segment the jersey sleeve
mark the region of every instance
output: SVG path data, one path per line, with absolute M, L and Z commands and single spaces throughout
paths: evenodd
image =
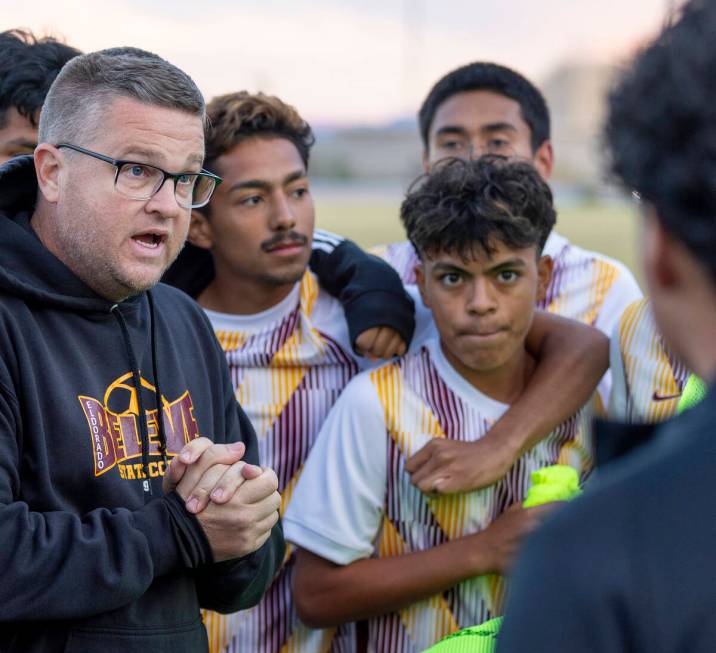
M 310 453 L 284 518 L 284 531 L 286 539 L 304 549 L 337 564 L 345 565 L 372 554 L 382 519 L 387 474 L 386 469 L 386 432 L 383 410 L 370 380 L 369 373 L 363 373 L 356 377 L 345 389 L 329 414 Z
M 611 262 L 617 269 L 617 275 L 614 282 L 607 292 L 602 306 L 593 325 L 603 332 L 607 337 L 611 336 L 627 306 L 643 297 L 642 293 L 631 271 L 624 265 L 616 260 Z M 611 369 L 608 369 L 599 384 L 598 391 L 603 405 L 608 409 L 611 393 L 611 387 L 613 382 Z
M 636 280 L 630 270 L 619 261 L 612 261 L 613 265 L 617 266 L 617 275 L 614 282 L 606 294 L 603 305 L 593 325 L 603 332 L 607 337 L 611 336 L 627 306 L 635 301 L 642 299 L 643 295 Z
M 623 422 L 627 422 L 627 395 L 628 389 L 624 364 L 622 349 L 621 331 L 620 324 L 616 324 L 610 339 L 610 369 L 612 382 L 611 387 L 608 408 L 608 417 L 613 420 Z

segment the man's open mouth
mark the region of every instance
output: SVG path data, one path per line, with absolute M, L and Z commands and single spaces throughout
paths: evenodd
M 166 234 L 154 232 L 144 232 L 131 237 L 139 244 L 149 249 L 155 249 L 165 242 L 167 237 Z

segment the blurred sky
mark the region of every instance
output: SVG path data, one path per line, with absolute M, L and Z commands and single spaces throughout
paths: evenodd
M 296 105 L 305 118 L 318 125 L 377 124 L 413 114 L 432 83 L 453 67 L 478 59 L 493 60 L 515 68 L 538 82 L 557 66 L 568 61 L 623 61 L 637 46 L 657 30 L 674 0 L 207 0 L 201 2 L 182 0 L 112 0 L 104 3 L 81 0 L 1 0 L 0 29 L 24 26 L 38 33 L 57 35 L 84 51 L 127 44 L 153 50 L 191 74 L 207 96 L 243 89 L 269 91 Z

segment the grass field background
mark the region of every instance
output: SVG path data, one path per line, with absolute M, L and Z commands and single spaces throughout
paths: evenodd
M 579 246 L 601 252 L 623 262 L 632 270 L 643 287 L 638 255 L 638 224 L 635 210 L 626 203 L 585 203 L 570 205 L 558 211 L 557 231 Z M 404 236 L 399 219 L 399 199 L 394 202 L 386 199 L 338 199 L 334 197 L 323 200 L 319 196 L 316 202 L 318 226 L 350 238 L 366 248 L 376 245 L 403 240 Z

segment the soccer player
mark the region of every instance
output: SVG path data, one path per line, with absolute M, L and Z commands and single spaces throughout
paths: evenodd
M 651 423 L 663 421 L 675 415 L 685 386 L 689 377 L 689 370 L 671 351 L 657 327 L 650 302 L 644 298 L 629 305 L 621 317 L 612 337 L 610 345 L 610 367 L 613 379 L 609 404 L 609 418 L 626 423 Z
M 0 33 L 0 164 L 17 155 L 32 153 L 37 143 L 37 132 L 40 110 L 50 86 L 65 63 L 81 52 L 50 37 L 39 39 L 29 32 L 15 29 Z
M 447 157 L 475 158 L 487 153 L 523 158 L 531 161 L 545 180 L 549 180 L 553 164 L 553 151 L 550 139 L 550 115 L 545 99 L 537 88 L 517 72 L 493 63 L 475 62 L 452 71 L 439 80 L 430 91 L 419 111 L 419 125 L 423 148 L 423 165 L 427 171 L 438 161 Z M 554 268 L 549 287 L 539 303 L 540 308 L 595 326 L 609 337 L 625 307 L 642 295 L 633 276 L 623 264 L 598 253 L 584 250 L 572 244 L 564 237 L 552 231 L 543 251 L 553 259 Z M 414 270 L 419 257 L 408 241 L 386 246 L 382 251 L 383 255 L 399 272 L 404 281 L 411 284 L 415 280 Z M 600 393 L 605 405 L 609 395 L 608 376 L 600 386 Z
M 331 407 L 352 376 L 368 362 L 354 354 L 348 325 L 358 316 L 365 327 L 371 314 L 381 316 L 388 323 L 400 327 L 398 298 L 386 291 L 386 278 L 394 270 L 377 259 L 378 275 L 352 282 L 354 299 L 345 307 L 331 294 L 347 274 L 335 266 L 335 257 L 347 244 L 333 245 L 324 233 L 312 238 L 315 214 L 308 175 L 308 163 L 313 137 L 310 127 L 295 110 L 277 98 L 240 92 L 217 98 L 207 106 L 212 126 L 208 133 L 206 167 L 224 178 L 207 209 L 193 213 L 189 240 L 212 258 L 211 271 L 197 269 L 195 277 L 206 281 L 194 286 L 198 302 L 204 307 L 225 352 L 236 392 L 258 435 L 261 464 L 277 469 L 284 510 L 289 503 L 304 462 Z M 353 626 L 324 630 L 309 629 L 298 620 L 290 591 L 295 559 L 291 554 L 258 608 L 229 618 L 211 613 L 205 616 L 213 651 L 302 651 L 353 650 Z M 563 400 L 574 411 L 594 387 L 601 373 L 602 336 L 578 324 L 566 326 L 553 316 L 541 315 L 531 332 L 531 344 L 540 357 L 540 371 L 558 386 L 573 370 L 577 379 Z M 313 269 L 317 247 L 328 249 L 333 276 L 318 276 Z M 420 343 L 434 327 L 426 309 L 420 303 L 415 341 Z M 187 271 L 175 270 L 187 279 Z M 543 393 L 551 384 L 542 383 Z
M 390 267 L 378 259 L 362 254 L 355 245 L 332 235 L 314 231 L 314 210 L 307 173 L 309 154 L 314 138 L 310 127 L 291 106 L 272 96 L 239 92 L 217 97 L 206 107 L 211 126 L 207 134 L 205 168 L 222 173 L 221 193 L 204 209 L 193 213 L 189 236 L 191 244 L 211 257 L 199 268 L 194 293 L 209 318 L 227 358 L 235 390 L 258 434 L 261 465 L 277 465 L 284 510 L 318 430 L 341 390 L 362 364 L 353 350 L 367 326 L 378 342 L 371 350 L 375 355 L 402 353 L 412 331 L 414 305 Z M 285 646 L 298 651 L 324 651 L 333 644 L 346 648 L 353 645 L 354 637 L 351 625 L 337 632 L 308 629 L 297 620 L 290 593 L 294 559 L 289 551 L 282 569 L 256 609 L 228 616 L 208 612 L 205 616 L 212 651 L 281 651 Z M 174 278 L 193 276 L 196 261 L 185 262 L 183 269 L 175 269 Z M 343 295 L 345 307 L 325 289 Z M 375 326 L 375 319 L 381 319 L 383 326 Z
M 294 598 L 301 618 L 315 626 L 332 626 L 358 619 L 369 618 L 369 651 L 420 652 L 454 630 L 500 615 L 505 586 L 502 577 L 522 537 L 537 524 L 542 510 L 513 506 L 524 498 L 532 470 L 558 462 L 572 465 L 586 476 L 591 464 L 591 444 L 580 413 L 574 416 L 524 454 L 499 482 L 477 491 L 450 495 L 425 495 L 412 484 L 405 463 L 433 437 L 458 441 L 479 440 L 507 408 L 520 397 L 536 366 L 524 343 L 538 303 L 549 284 L 552 261 L 541 253 L 555 219 L 550 190 L 530 163 L 485 156 L 473 161 L 454 160 L 438 166 L 405 200 L 400 213 L 409 238 L 420 255 L 417 279 L 425 305 L 431 307 L 438 336 L 402 359 L 357 376 L 346 388 L 325 422 L 285 514 L 285 537 L 299 547 L 295 571 Z
M 491 63 L 475 62 L 451 71 L 436 83 L 421 106 L 418 118 L 423 147 L 423 164 L 426 171 L 446 157 L 474 158 L 486 153 L 515 157 L 531 161 L 544 179 L 549 180 L 553 164 L 549 109 L 540 91 L 522 75 L 506 67 Z M 498 479 L 521 452 L 532 446 L 550 429 L 531 421 L 530 416 L 541 415 L 550 398 L 534 394 L 531 387 L 522 400 L 531 410 L 516 421 L 509 413 L 493 427 L 492 432 L 478 443 L 431 442 L 407 465 L 417 486 L 426 491 L 458 492 L 482 487 Z M 554 267 L 549 286 L 537 305 L 542 309 L 595 326 L 609 338 L 626 306 L 641 297 L 641 292 L 633 276 L 623 264 L 598 253 L 581 249 L 553 230 L 545 245 L 544 253 L 552 258 Z M 377 252 L 395 267 L 405 282 L 414 282 L 418 255 L 411 243 L 406 241 L 386 246 Z M 600 384 L 595 406 L 598 412 L 605 412 L 610 394 L 611 374 L 607 372 Z

